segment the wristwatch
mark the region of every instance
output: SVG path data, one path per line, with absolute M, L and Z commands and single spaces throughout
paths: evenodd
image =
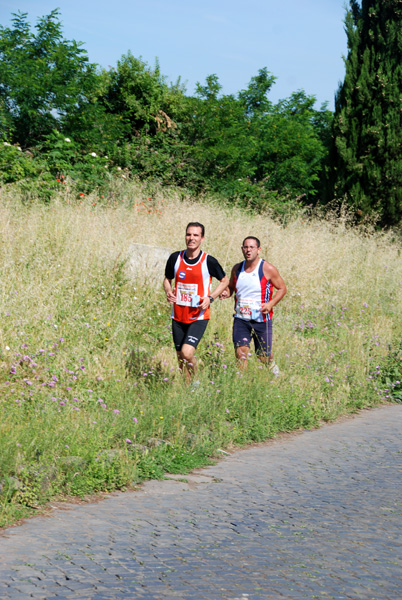
M 211 296 L 209 296 L 210 302 L 210 304 L 212 304 L 214 300 L 215 299 Z

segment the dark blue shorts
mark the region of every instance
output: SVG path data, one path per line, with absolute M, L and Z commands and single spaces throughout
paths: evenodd
M 172 329 L 173 339 L 176 351 L 180 351 L 183 345 L 184 344 L 188 344 L 196 348 L 204 333 L 208 324 L 209 320 L 197 320 L 191 323 L 183 323 L 172 319 Z
M 272 320 L 270 319 L 265 322 L 259 322 L 251 320 L 246 320 L 235 317 L 233 325 L 233 341 L 235 348 L 242 346 L 250 347 L 251 339 L 253 339 L 255 346 L 255 350 L 257 354 L 265 356 L 270 356 L 272 349 Z

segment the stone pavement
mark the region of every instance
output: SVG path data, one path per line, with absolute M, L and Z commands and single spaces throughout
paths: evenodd
M 235 452 L 215 465 L 195 472 L 186 482 L 174 479 L 147 483 L 138 491 L 115 494 L 98 503 L 55 509 L 50 516 L 37 517 L 17 527 L 8 529 L 0 536 L 0 600 L 25 600 L 29 598 L 52 600 L 182 599 L 187 600 L 288 600 L 305 599 L 402 600 L 401 543 L 401 437 L 402 405 L 390 405 L 368 411 L 317 430 L 285 436 L 264 444 Z

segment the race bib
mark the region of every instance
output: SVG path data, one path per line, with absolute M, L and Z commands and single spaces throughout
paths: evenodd
M 242 319 L 249 320 L 258 318 L 261 314 L 260 308 L 252 300 L 248 299 L 242 299 L 237 302 L 236 312 Z
M 200 299 L 198 295 L 198 284 L 187 284 L 179 282 L 177 284 L 176 304 L 182 306 L 186 306 L 191 307 L 198 306 Z

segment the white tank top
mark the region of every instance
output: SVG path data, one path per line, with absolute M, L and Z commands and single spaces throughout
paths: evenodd
M 261 308 L 262 304 L 269 301 L 272 293 L 272 287 L 270 283 L 266 278 L 263 272 L 263 264 L 264 260 L 260 259 L 255 269 L 251 272 L 244 272 L 245 262 L 244 260 L 236 273 L 235 288 L 235 317 L 247 320 L 254 320 L 260 322 L 266 321 L 266 317 L 261 312 Z

